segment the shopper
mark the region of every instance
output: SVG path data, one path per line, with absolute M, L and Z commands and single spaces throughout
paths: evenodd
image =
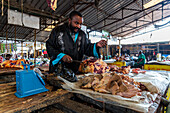
M 145 55 L 141 52 L 143 51 L 139 51 L 138 59 L 134 66 L 136 68 L 143 68 L 144 65 L 146 61 Z

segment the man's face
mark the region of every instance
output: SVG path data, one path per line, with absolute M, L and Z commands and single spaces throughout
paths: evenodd
M 83 22 L 83 18 L 77 15 L 76 15 L 71 18 L 73 19 L 69 19 L 69 23 L 71 31 L 76 33 L 80 30 L 82 22 Z

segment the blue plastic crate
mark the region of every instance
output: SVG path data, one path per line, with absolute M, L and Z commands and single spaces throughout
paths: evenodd
M 24 70 L 17 70 L 16 73 L 16 88 L 17 92 L 15 94 L 18 98 L 22 98 L 28 96 L 36 94 L 47 91 L 49 90 L 45 88 L 45 83 L 41 77 L 40 77 L 38 73 L 37 73 L 32 70 L 30 70 L 30 65 L 26 64 L 23 64 L 24 68 Z

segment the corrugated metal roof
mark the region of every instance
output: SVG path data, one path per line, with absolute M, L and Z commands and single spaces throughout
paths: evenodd
M 97 31 L 105 30 L 109 32 L 115 37 L 119 36 L 120 37 L 124 37 L 133 33 L 155 22 L 159 21 L 164 18 L 168 18 L 170 15 L 169 11 L 170 9 L 170 0 L 165 0 L 161 3 L 147 9 L 144 9 L 142 5 L 147 3 L 152 0 L 100 0 L 97 8 L 94 4 L 95 0 L 58 0 L 57 4 L 58 8 L 54 11 L 50 8 L 49 8 L 47 3 L 46 0 L 23 0 L 24 6 L 24 13 L 27 13 L 31 15 L 37 16 L 41 18 L 40 29 L 36 30 L 37 36 L 37 40 L 40 41 L 45 41 L 48 37 L 50 33 L 51 32 L 42 31 L 49 25 L 51 25 L 54 20 L 59 20 L 57 21 L 62 22 L 66 21 L 71 11 L 76 10 L 81 12 L 84 18 L 84 24 L 88 26 L 92 30 L 99 30 Z M 16 26 L 8 24 L 7 23 L 7 10 L 8 0 L 4 0 L 5 2 L 4 12 L 4 16 L 0 16 L 0 37 L 6 37 L 6 32 L 9 39 L 11 38 L 15 39 L 15 27 L 16 29 L 16 37 L 17 39 L 34 40 L 34 29 L 28 28 L 21 26 Z M 21 11 L 21 0 L 12 0 L 14 1 L 10 1 L 11 10 L 12 9 Z M 164 10 L 162 11 L 162 5 Z

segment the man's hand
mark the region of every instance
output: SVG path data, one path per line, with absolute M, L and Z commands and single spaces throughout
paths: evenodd
M 73 61 L 71 57 L 68 55 L 64 55 L 62 59 L 64 62 L 71 63 Z
M 99 40 L 101 41 L 97 42 L 96 46 L 99 47 L 103 47 L 107 45 L 107 41 L 103 40 Z

